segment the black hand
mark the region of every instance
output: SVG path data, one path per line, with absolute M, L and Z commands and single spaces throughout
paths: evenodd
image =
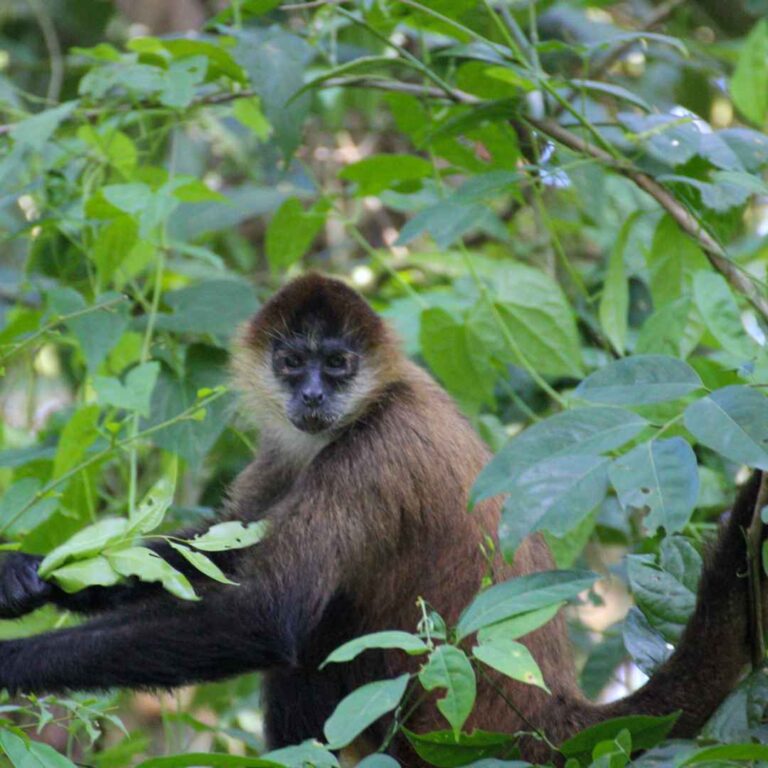
M 38 573 L 38 568 L 41 558 L 36 556 L 19 553 L 12 553 L 7 555 L 0 566 L 0 619 L 11 619 L 20 617 L 40 607 L 50 600 L 53 593 L 53 586 L 42 580 Z

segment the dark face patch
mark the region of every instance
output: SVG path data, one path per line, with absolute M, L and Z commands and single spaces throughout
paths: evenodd
M 288 394 L 287 417 L 298 429 L 310 433 L 319 433 L 333 426 L 344 413 L 344 394 L 354 379 L 359 369 L 360 355 L 353 342 L 346 339 L 310 331 L 273 341 L 271 361 L 273 374 Z

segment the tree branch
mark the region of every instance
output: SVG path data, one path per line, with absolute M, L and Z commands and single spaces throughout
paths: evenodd
M 641 189 L 652 197 L 677 222 L 680 227 L 700 245 L 714 269 L 721 273 L 735 290 L 744 296 L 763 317 L 768 321 L 768 299 L 753 282 L 727 255 L 723 248 L 690 212 L 671 192 L 649 175 L 637 169 L 628 159 L 617 159 L 607 152 L 551 119 L 538 119 L 528 115 L 523 119 L 533 128 L 554 141 L 580 154 L 596 159 L 632 181 Z M 442 89 L 411 83 L 365 77 L 332 79 L 323 83 L 323 87 L 336 86 L 363 87 L 445 99 L 450 97 L 453 102 L 473 106 L 483 103 L 481 99 L 458 89 L 452 89 L 448 95 Z

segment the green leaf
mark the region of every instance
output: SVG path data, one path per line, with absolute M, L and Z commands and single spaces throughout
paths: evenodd
M 70 116 L 78 106 L 79 101 L 69 101 L 52 108 L 48 109 L 15 123 L 12 128 L 10 134 L 15 143 L 19 146 L 38 151 L 42 150 L 49 141 L 60 124 Z
M 248 82 L 244 73 L 229 51 L 234 43 L 234 38 L 227 36 L 219 36 L 215 39 L 206 39 L 186 37 L 165 38 L 157 42 L 176 60 L 184 59 L 193 56 L 199 56 L 205 58 L 208 63 L 208 80 L 222 76 L 244 85 Z M 135 38 L 128 43 L 129 48 L 140 41 Z
M 476 685 L 475 674 L 471 664 L 465 653 L 455 646 L 442 645 L 433 650 L 427 662 L 419 672 L 419 679 L 424 688 L 429 691 L 439 688 L 446 689 L 445 695 L 437 701 L 437 707 L 452 727 L 456 739 L 464 723 L 471 713 L 476 698 Z
M 618 634 L 611 628 L 606 632 L 601 640 L 590 648 L 589 653 L 579 676 L 579 684 L 588 699 L 595 700 L 606 687 L 614 682 L 619 665 L 626 661 L 627 652 L 625 649 L 622 636 Z
M 427 653 L 429 648 L 418 636 L 402 631 L 394 630 L 390 631 L 381 631 L 361 636 L 345 643 L 334 650 L 321 665 L 321 669 L 329 663 L 340 663 L 349 661 L 355 658 L 361 653 L 368 649 L 394 648 L 402 650 L 412 655 Z
M 258 307 L 252 287 L 243 280 L 220 279 L 203 281 L 186 288 L 164 294 L 163 301 L 173 311 L 169 314 L 162 313 L 157 316 L 155 328 L 180 333 L 194 333 L 219 335 L 228 340 L 238 325 L 254 313 Z
M 685 759 L 679 766 L 685 766 L 700 763 L 715 764 L 736 762 L 740 761 L 744 762 L 757 763 L 768 761 L 768 745 L 760 744 L 725 744 L 716 746 L 704 747 Z
M 261 100 L 256 96 L 245 98 L 240 98 L 235 101 L 233 108 L 233 114 L 236 119 L 252 131 L 260 141 L 266 141 L 271 133 L 271 127 L 262 110 L 261 105 Z M 275 5 L 281 1 L 276 0 Z
M 569 570 L 565 571 L 549 571 L 521 576 L 493 586 L 480 593 L 462 613 L 456 627 L 457 637 L 461 639 L 483 628 L 516 616 L 556 604 L 575 597 L 581 592 L 590 588 L 596 579 L 596 575 L 588 571 Z
M 591 91 L 607 95 L 632 104 L 647 112 L 651 112 L 652 108 L 645 100 L 636 94 L 624 88 L 612 84 L 599 81 L 587 80 L 578 78 L 574 78 L 569 81 L 569 86 L 580 90 Z
M 698 272 L 711 270 L 706 257 L 698 245 L 686 234 L 682 231 L 676 221 L 670 215 L 665 215 L 660 221 L 655 231 L 650 249 L 646 255 L 650 278 L 650 285 L 654 306 L 657 310 L 673 301 L 691 295 L 693 276 Z
M 119 215 L 105 223 L 99 230 L 93 245 L 88 254 L 97 267 L 99 277 L 102 283 L 109 283 L 127 259 L 138 241 L 138 223 L 131 215 Z
M 573 313 L 562 290 L 556 282 L 542 271 L 520 264 L 511 264 L 501 269 L 494 275 L 493 288 L 494 299 L 511 336 L 530 365 L 543 375 L 580 377 L 583 373 L 580 344 Z M 510 352 L 510 361 L 519 365 L 521 361 L 514 352 Z
M 149 416 L 151 398 L 160 368 L 159 362 L 147 362 L 134 367 L 127 375 L 124 383 L 113 377 L 94 376 L 93 383 L 100 403 L 136 412 L 144 416 Z
M 763 714 L 768 706 L 768 680 L 762 670 L 756 670 L 743 680 L 718 708 L 705 726 L 701 735 L 705 740 L 731 743 L 750 740 L 753 730 L 762 728 Z
M 53 579 L 65 592 L 72 593 L 93 585 L 104 586 L 112 586 L 120 581 L 120 576 L 112 567 L 107 559 L 100 555 L 95 557 L 79 560 L 60 567 L 52 571 L 48 578 Z
M 395 709 L 399 705 L 411 677 L 407 673 L 396 678 L 369 683 L 355 690 L 340 701 L 324 725 L 324 733 L 330 749 L 340 749 L 347 745 L 383 715 Z
M 253 522 L 246 525 L 239 521 L 229 521 L 213 525 L 204 533 L 186 541 L 186 543 L 198 550 L 211 551 L 219 551 L 244 548 L 251 546 L 261 541 L 268 531 L 268 521 Z
M 377 195 L 386 189 L 392 188 L 404 182 L 415 181 L 431 176 L 433 172 L 433 166 L 429 161 L 414 155 L 392 154 L 370 156 L 362 160 L 347 166 L 340 171 L 339 178 L 356 183 L 357 187 L 357 194 L 361 196 Z
M 609 258 L 607 273 L 605 278 L 604 287 L 599 306 L 599 318 L 602 329 L 608 339 L 619 354 L 623 354 L 625 347 L 628 319 L 629 299 L 629 288 L 624 265 L 624 253 L 629 235 L 636 220 L 636 216 L 630 216 L 621 228 Z
M 194 345 L 187 348 L 182 377 L 163 366 L 153 393 L 150 419 L 141 422 L 141 428 L 145 429 L 172 419 L 199 401 L 198 392 L 205 388 L 212 390 L 226 382 L 226 366 L 227 356 L 224 350 L 202 345 Z M 227 425 L 232 397 L 227 395 L 206 406 L 202 421 L 186 419 L 153 433 L 151 439 L 156 445 L 186 460 L 193 469 L 198 467 L 205 456 Z
M 126 577 L 134 576 L 145 582 L 160 582 L 167 591 L 179 598 L 185 600 L 195 600 L 199 599 L 186 576 L 174 568 L 155 552 L 145 547 L 128 547 L 120 549 L 106 550 L 105 556 L 112 567 L 116 572 Z
M 402 227 L 396 245 L 406 245 L 427 231 L 441 249 L 445 249 L 471 232 L 482 231 L 500 240 L 508 240 L 509 236 L 503 224 L 492 210 L 482 203 L 470 203 L 446 199 L 419 212 Z
M 529 685 L 534 685 L 549 691 L 543 679 L 540 668 L 526 646 L 516 641 L 496 638 L 491 641 L 484 642 L 472 649 L 473 656 L 483 663 L 509 677 Z
M 9 730 L 3 729 L 0 733 L 0 748 L 7 757 L 14 768 L 76 768 L 75 764 L 48 744 L 42 742 L 24 738 Z
M 422 311 L 420 326 L 420 344 L 423 356 L 430 368 L 452 395 L 462 402 L 476 405 L 493 403 L 493 386 L 496 374 L 482 341 L 477 337 L 471 324 L 456 320 L 445 308 L 433 307 Z
M 685 164 L 699 153 L 701 142 L 701 133 L 692 120 L 684 119 L 675 114 L 647 114 L 643 115 L 629 112 L 622 112 L 617 115 L 619 121 L 631 131 L 628 137 L 642 146 L 651 158 L 667 166 L 677 166 Z
M 137 764 L 134 768 L 269 768 L 281 768 L 289 764 L 250 756 L 242 756 L 225 753 L 188 753 L 158 757 L 152 757 Z
M 637 355 L 618 360 L 607 365 L 584 379 L 574 392 L 575 397 L 592 402 L 620 405 L 642 405 L 675 400 L 703 386 L 701 379 L 695 371 L 683 361 L 671 357 L 659 355 Z
M 182 202 L 189 203 L 218 202 L 227 203 L 229 198 L 214 190 L 199 179 L 179 176 L 175 178 L 174 182 L 171 186 L 173 196 Z
M 502 518 L 499 528 L 499 540 L 506 558 L 510 559 L 525 538 L 535 531 L 545 530 L 557 536 L 562 536 L 577 527 L 604 499 L 608 486 L 607 470 L 610 462 L 608 458 L 590 455 L 573 454 L 542 461 L 526 469 L 518 475 L 503 508 Z
M 399 764 L 395 759 L 388 755 L 379 753 L 375 753 L 366 757 L 357 764 L 357 768 L 399 768 Z
M 643 523 L 651 534 L 662 526 L 668 534 L 681 531 L 688 522 L 695 507 L 699 490 L 699 482 L 696 456 L 687 441 L 680 437 L 664 440 L 652 440 L 637 446 L 626 454 L 614 460 L 609 469 L 609 477 L 624 508 L 647 509 L 648 513 Z
M 31 506 L 32 501 L 43 485 L 37 477 L 24 477 L 14 482 L 0 497 L 0 525 L 2 525 L 3 533 L 14 532 L 21 527 L 23 531 L 27 531 L 38 523 L 34 509 L 43 502 L 49 508 L 51 499 L 44 499 Z M 57 501 L 53 501 L 53 508 L 44 510 L 45 516 L 50 517 L 58 505 Z
M 627 559 L 627 569 L 630 585 L 637 604 L 648 620 L 651 627 L 660 632 L 668 642 L 677 642 L 695 606 L 698 578 L 701 571 L 701 558 L 693 547 L 682 537 L 674 536 L 662 541 L 661 567 L 655 565 L 648 555 L 630 555 Z
M 178 552 L 192 565 L 205 575 L 221 583 L 234 585 L 238 584 L 228 578 L 224 572 L 208 557 L 200 552 L 197 552 L 179 543 L 172 541 L 167 542 L 172 548 Z
M 98 297 L 91 306 L 107 305 L 103 310 L 95 310 L 66 321 L 66 325 L 77 339 L 89 370 L 94 372 L 120 338 L 127 326 L 127 303 L 115 301 L 120 298 L 116 292 L 109 292 Z M 70 314 L 86 310 L 89 306 L 78 292 L 69 287 L 55 288 L 48 293 L 48 301 L 52 311 L 59 315 Z
M 699 272 L 694 277 L 694 294 L 696 305 L 708 329 L 725 350 L 744 357 L 752 357 L 757 353 L 756 345 L 751 342 L 745 331 L 736 301 L 726 281 L 721 275 L 709 272 Z
M 696 189 L 700 196 L 702 204 L 711 210 L 720 213 L 725 213 L 734 208 L 744 205 L 755 192 L 757 187 L 758 193 L 766 189 L 762 183 L 743 173 L 733 173 L 717 172 L 712 174 L 712 182 L 707 182 L 686 176 L 674 174 L 664 174 L 656 176 L 657 181 L 672 184 L 681 184 Z
M 762 19 L 751 30 L 745 39 L 740 43 L 738 60 L 730 84 L 730 92 L 736 106 L 746 117 L 761 127 L 765 125 L 768 114 L 768 21 Z
M 632 606 L 625 619 L 622 632 L 623 646 L 630 655 L 633 661 L 643 673 L 650 677 L 671 655 L 672 649 L 660 632 L 652 628 L 644 613 L 636 606 Z
M 717 135 L 728 145 L 737 156 L 746 170 L 753 173 L 762 169 L 768 162 L 768 135 L 744 128 L 737 127 L 718 131 Z
M 506 755 L 513 751 L 517 743 L 517 735 L 488 732 L 476 729 L 471 734 L 461 733 L 458 738 L 450 730 L 416 734 L 403 727 L 403 731 L 416 752 L 425 762 L 438 768 L 455 768 L 501 755 Z M 527 763 L 516 763 L 514 768 L 524 768 Z
M 616 718 L 602 722 L 587 728 L 562 743 L 558 749 L 567 758 L 575 758 L 585 765 L 591 764 L 594 747 L 603 741 L 614 739 L 623 731 L 628 731 L 631 736 L 632 750 L 642 750 L 649 749 L 662 741 L 670 731 L 679 717 L 679 712 L 667 716 L 659 717 L 643 715 L 636 715 Z
M 577 452 L 583 455 L 604 453 L 620 447 L 640 433 L 647 425 L 646 420 L 634 413 L 616 407 L 590 407 L 570 410 L 555 415 L 533 425 L 511 439 L 480 473 L 471 491 L 470 498 L 472 503 L 512 490 L 515 486 L 517 477 L 527 468 L 539 462 Z
M 735 462 L 768 471 L 768 399 L 761 392 L 744 386 L 732 385 L 718 390 L 688 406 L 684 414 L 684 425 L 699 442 Z
M 56 479 L 78 465 L 84 458 L 87 450 L 100 435 L 97 429 L 99 414 L 99 408 L 95 405 L 87 405 L 76 411 L 66 424 L 62 430 L 56 452 L 52 477 Z
M 312 48 L 300 37 L 276 26 L 269 28 L 241 30 L 233 32 L 239 41 L 234 52 L 236 61 L 246 70 L 250 82 L 260 97 L 266 117 L 273 127 L 276 140 L 285 157 L 292 155 L 301 140 L 304 121 L 309 111 L 310 99 L 308 93 L 293 97 L 304 85 L 305 67 L 312 55 Z
M 204 80 L 207 72 L 208 64 L 208 58 L 198 55 L 174 60 L 169 65 L 164 77 L 164 83 L 159 95 L 160 103 L 173 108 L 182 109 L 189 106 L 195 97 L 197 88 Z
M 272 218 L 267 229 L 265 244 L 266 255 L 271 269 L 276 273 L 282 272 L 302 258 L 306 253 L 314 240 L 325 224 L 325 215 L 317 212 L 305 212 L 298 198 L 292 197 L 285 200 Z
M 125 538 L 129 529 L 128 519 L 120 518 L 105 518 L 83 529 L 48 554 L 41 563 L 38 570 L 40 576 L 44 578 L 69 559 L 84 559 L 99 553 L 108 546 Z
M 147 493 L 130 518 L 130 530 L 148 534 L 160 525 L 167 510 L 173 500 L 176 483 L 176 467 L 174 467 L 173 477 L 164 476 L 159 479 Z
M 333 753 L 328 750 L 316 740 L 306 740 L 302 744 L 277 749 L 262 755 L 262 759 L 267 759 L 281 766 L 286 766 L 290 768 L 306 768 L 310 766 L 314 768 L 339 768 L 339 762 Z
M 565 602 L 558 602 L 505 620 L 480 629 L 477 636 L 481 644 L 493 643 L 498 640 L 508 641 L 523 637 L 553 619 Z
M 668 355 L 685 359 L 696 349 L 704 331 L 704 325 L 689 296 L 685 296 L 670 302 L 655 312 L 646 319 L 637 338 L 635 354 L 653 354 Z

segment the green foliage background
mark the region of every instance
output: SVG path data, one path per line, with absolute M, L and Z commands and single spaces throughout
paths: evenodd
M 107 2 L 11 2 L 0 8 L 0 234 L 0 407 L 0 533 L 9 546 L 44 555 L 68 542 L 47 564 L 71 590 L 138 571 L 184 598 L 192 597 L 170 568 L 151 572 L 114 554 L 139 532 L 165 531 L 211 518 L 226 484 L 245 466 L 258 440 L 227 388 L 227 349 L 232 332 L 287 278 L 311 267 L 348 277 L 396 327 L 407 351 L 444 385 L 497 455 L 477 480 L 472 500 L 509 493 L 498 543 L 507 557 L 531 531 L 544 531 L 564 572 L 491 587 L 479 595 L 455 629 L 428 618 L 415 633 L 383 633 L 339 650 L 337 664 L 372 646 L 428 655 L 417 678 L 380 681 L 353 693 L 326 724 L 326 747 L 342 747 L 378 715 L 400 716 L 399 702 L 417 686 L 441 689 L 446 731 L 412 737 L 418 752 L 434 765 L 515 765 L 515 735 L 460 732 L 474 701 L 474 676 L 485 664 L 531 684 L 542 684 L 535 661 L 517 640 L 594 582 L 584 566 L 629 586 L 636 602 L 625 618 L 598 634 L 571 617 L 586 692 L 596 697 L 628 659 L 648 675 L 668 655 L 693 607 L 702 543 L 750 468 L 768 469 L 766 237 L 768 233 L 768 5 L 764 2 L 535 2 L 376 0 L 279 5 L 278 0 L 242 0 L 207 12 L 206 26 L 191 36 L 140 29 Z M 149 722 L 130 694 L 16 700 L 3 703 L 0 748 L 11 765 L 319 765 L 337 765 L 327 748 L 309 744 L 258 759 L 263 751 L 256 676 L 188 691 Z M 729 698 L 706 727 L 701 743 L 663 742 L 670 721 L 635 717 L 582 734 L 561 747 L 569 765 L 625 766 L 633 750 L 653 748 L 636 762 L 662 764 L 768 759 L 764 718 L 768 694 L 763 672 L 756 672 Z M 20 622 L 0 622 L 0 637 L 22 636 L 75 620 L 45 608 Z M 478 644 L 470 653 L 458 640 L 479 629 Z M 199 552 L 190 555 L 213 579 L 219 577 Z M 380 754 L 364 761 L 369 768 L 394 764 Z M 602 561 L 620 552 L 620 564 L 607 570 Z

